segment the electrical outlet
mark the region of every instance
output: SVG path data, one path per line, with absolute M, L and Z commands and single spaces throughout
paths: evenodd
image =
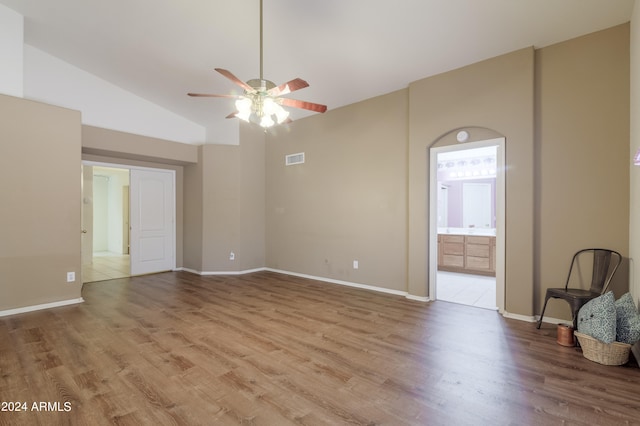
M 359 264 L 358 260 L 354 260 L 353 263 L 353 269 L 357 269 L 359 268 Z
M 235 260 L 235 254 L 234 252 L 230 252 L 229 259 L 230 260 L 232 261 Z
M 67 282 L 74 282 L 75 280 L 75 272 L 67 272 Z

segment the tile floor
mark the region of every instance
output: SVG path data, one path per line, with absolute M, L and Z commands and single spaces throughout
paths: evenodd
M 124 255 L 105 252 L 96 252 L 93 256 L 93 264 L 83 265 L 82 272 L 83 283 L 100 281 L 126 277 L 130 276 L 130 262 L 129 255 Z
M 495 277 L 488 277 L 479 275 L 475 275 L 438 271 L 437 275 L 436 296 L 437 300 L 441 300 L 461 304 L 479 307 L 487 309 L 496 309 L 496 300 Z

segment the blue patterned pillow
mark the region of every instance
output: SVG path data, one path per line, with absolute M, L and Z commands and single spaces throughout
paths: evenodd
M 616 340 L 620 342 L 627 343 L 632 345 L 640 340 L 640 316 L 637 311 L 634 301 L 630 293 L 626 293 L 618 299 L 615 303 L 617 317 L 616 320 L 617 325 L 616 334 Z
M 586 303 L 578 312 L 578 332 L 589 335 L 604 343 L 612 343 L 616 338 L 616 315 L 615 298 L 612 291 L 610 291 Z

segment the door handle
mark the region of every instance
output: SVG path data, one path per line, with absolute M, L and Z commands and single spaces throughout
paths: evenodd
M 86 229 L 82 229 L 81 232 L 81 233 L 86 234 L 88 231 Z

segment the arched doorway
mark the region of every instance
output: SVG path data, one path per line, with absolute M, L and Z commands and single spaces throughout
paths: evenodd
M 467 132 L 458 132 L 458 144 L 438 146 L 437 140 L 429 149 L 429 243 L 429 299 L 438 300 L 438 283 L 439 271 L 451 271 L 460 275 L 455 279 L 474 276 L 495 276 L 495 304 L 494 308 L 503 313 L 505 308 L 505 204 L 506 200 L 505 181 L 505 137 L 500 137 L 466 142 Z M 456 195 L 451 197 L 446 188 L 455 188 Z M 487 196 L 492 200 L 477 204 Z M 478 279 L 478 285 L 487 281 Z M 464 197 L 468 206 L 464 209 Z M 484 303 L 483 307 L 492 307 Z

